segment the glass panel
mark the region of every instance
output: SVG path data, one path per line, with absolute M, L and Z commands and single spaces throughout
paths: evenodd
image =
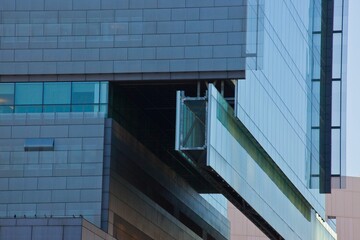
M 331 172 L 332 170 L 332 174 L 340 174 L 340 129 L 332 129 L 332 135 L 331 154 L 331 161 L 332 167 Z
M 342 29 L 342 4 L 343 0 L 334 0 L 334 15 L 333 30 L 336 31 L 341 31 Z
M 183 109 L 182 128 L 182 134 L 181 143 L 183 147 L 190 148 L 205 147 L 205 100 L 192 100 L 190 101 L 184 101 Z
M 332 84 L 332 126 L 340 126 L 341 118 L 341 82 L 339 81 L 333 81 Z
M 318 128 L 314 128 L 315 129 L 312 129 L 312 156 L 316 161 L 317 166 L 319 162 L 319 150 L 320 136 L 320 132 Z
M 97 82 L 95 83 L 73 83 L 72 86 L 72 104 L 88 104 L 99 103 L 99 83 Z
M 55 83 L 44 83 L 44 104 L 70 104 L 71 96 L 71 83 L 69 82 L 57 82 Z
M 315 0 L 314 3 L 315 3 L 314 6 L 314 22 L 313 31 L 320 32 L 321 30 L 321 0 Z
M 13 105 L 14 103 L 14 84 L 12 83 L 2 83 L 0 89 L 0 105 Z
M 14 109 L 14 107 L 12 106 L 0 106 L 0 113 L 13 113 Z
M 42 112 L 42 106 L 40 105 L 30 105 L 28 106 L 15 106 L 15 113 L 37 113 Z
M 333 36 L 333 66 L 332 77 L 335 78 L 341 78 L 341 56 L 342 51 L 341 50 L 342 34 L 340 33 L 334 33 Z
M 312 125 L 313 127 L 317 127 L 319 126 L 320 112 L 320 82 L 318 81 L 313 81 L 312 84 Z
M 43 84 L 41 83 L 17 83 L 15 86 L 15 104 L 18 105 L 27 105 L 42 104 L 43 94 Z
M 72 112 L 99 112 L 99 105 L 72 105 Z
M 43 112 L 70 112 L 70 105 L 44 105 L 43 110 Z
M 314 189 L 319 188 L 319 149 L 319 129 L 312 129 L 312 143 L 311 162 L 311 170 L 310 187 Z
M 249 1 L 247 7 L 247 15 L 248 13 L 247 20 L 247 30 L 246 35 L 247 39 L 246 50 L 246 54 L 256 54 L 257 48 L 256 50 L 257 41 L 258 21 L 258 5 L 256 1 Z
M 313 63 L 313 79 L 320 79 L 320 56 L 321 39 L 321 35 L 319 34 L 313 34 L 313 50 L 314 54 Z
M 100 103 L 108 103 L 108 82 L 101 82 L 100 85 Z
M 107 113 L 108 105 L 106 104 L 101 104 L 100 107 L 100 111 L 99 109 L 100 112 Z

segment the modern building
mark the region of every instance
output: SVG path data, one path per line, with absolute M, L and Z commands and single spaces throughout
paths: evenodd
M 325 221 L 325 193 L 330 193 L 332 187 L 344 187 L 344 127 L 346 72 L 346 30 L 347 0 L 293 0 L 289 1 L 235 0 L 0 0 L 0 239 L 131 239 L 230 239 L 231 232 L 227 206 L 228 200 L 271 239 L 336 239 L 336 234 Z

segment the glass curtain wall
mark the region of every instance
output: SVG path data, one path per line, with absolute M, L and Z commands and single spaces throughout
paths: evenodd
M 28 113 L 51 112 L 107 112 L 108 94 L 108 82 L 40 82 L 36 83 L 0 83 L 0 113 Z

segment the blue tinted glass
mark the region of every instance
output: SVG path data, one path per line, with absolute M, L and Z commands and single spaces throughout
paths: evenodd
M 15 86 L 15 104 L 18 105 L 27 105 L 42 104 L 43 92 L 43 84 L 41 83 L 17 83 Z
M 321 39 L 321 34 L 313 34 L 313 51 L 314 55 L 313 60 L 313 79 L 320 79 L 320 57 Z
M 44 105 L 43 110 L 43 112 L 70 112 L 70 105 Z
M 99 105 L 72 105 L 72 112 L 99 112 Z
M 0 105 L 13 105 L 14 103 L 14 84 L 12 83 L 2 83 L 0 87 Z
M 108 82 L 104 82 L 100 83 L 100 103 L 107 103 L 108 101 Z
M 99 83 L 97 82 L 95 83 L 73 83 L 72 88 L 72 104 L 88 104 L 99 103 Z
M 69 82 L 57 82 L 55 83 L 44 83 L 44 104 L 70 104 L 71 98 L 71 83 Z
M 27 106 L 16 106 L 15 108 L 15 112 L 18 113 L 35 113 L 42 112 L 42 106 L 40 105 L 29 105 Z
M 319 126 L 320 112 L 320 81 L 313 81 L 312 84 L 312 122 L 312 126 L 314 127 Z
M 331 160 L 332 170 L 331 168 L 332 174 L 340 174 L 340 164 L 341 166 L 340 157 L 340 129 L 332 129 L 331 149 Z
M 342 51 L 342 45 L 341 47 L 342 41 L 342 34 L 340 33 L 334 33 L 333 36 L 333 66 L 332 77 L 335 78 L 341 78 L 341 69 Z
M 107 113 L 107 108 L 108 108 L 107 104 L 101 104 L 100 107 L 99 111 L 105 113 Z
M 317 31 L 317 32 L 321 31 L 321 0 L 315 0 L 314 3 L 314 12 L 313 27 L 313 31 Z
M 334 15 L 333 30 L 336 31 L 342 30 L 342 4 L 343 0 L 335 0 L 334 3 Z
M 333 81 L 332 84 L 332 122 L 332 126 L 340 126 L 341 116 L 341 82 L 339 81 Z
M 12 106 L 0 106 L 0 113 L 12 113 L 14 111 L 14 107 Z

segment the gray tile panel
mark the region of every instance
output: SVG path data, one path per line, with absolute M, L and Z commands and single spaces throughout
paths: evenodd
M 33 24 L 37 24 L 35 23 L 41 24 L 54 23 L 58 23 L 59 13 L 58 11 L 31 11 L 30 14 L 30 23 Z M 26 1 L 29 2 L 31 1 Z M 26 0 L 22 0 L 24 1 Z
M 5 115 L 0 118 L 0 128 L 3 138 L 0 139 L 0 218 L 16 215 L 29 217 L 51 215 L 64 216 L 68 214 L 82 214 L 99 226 L 101 209 L 93 206 L 101 206 L 102 172 L 103 157 L 104 129 L 105 122 L 104 115 L 91 113 L 33 113 L 31 114 L 13 114 Z M 54 138 L 55 151 L 44 151 L 24 152 L 24 143 L 26 138 Z M 75 206 L 83 206 L 78 211 Z M 72 135 L 68 134 L 71 128 Z M 64 203 L 73 204 L 68 206 Z
M 2 52 L 0 59 L 0 75 L 25 74 L 49 75 L 54 74 L 82 74 L 147 73 L 190 72 L 194 73 L 207 71 L 208 67 L 202 66 L 206 61 L 196 61 L 195 67 L 177 60 L 184 58 L 184 52 L 180 52 L 178 47 L 195 48 L 201 46 L 221 46 L 244 45 L 246 40 L 244 22 L 246 6 L 244 1 L 224 1 L 224 2 L 204 0 L 195 1 L 183 0 L 109 0 L 105 1 L 97 0 L 65 0 L 60 3 L 56 0 L 38 0 L 30 1 L 22 0 L 14 1 L 4 0 L 0 6 L 3 10 L 0 15 L 0 47 Z M 243 53 L 235 51 L 226 51 L 222 57 L 225 63 L 233 58 L 244 58 Z M 220 64 L 216 70 L 222 71 L 224 76 L 228 75 L 228 64 Z M 231 69 L 237 71 L 244 70 L 244 66 L 232 64 Z M 208 57 L 207 62 L 220 61 L 212 54 Z M 131 60 L 147 60 L 143 62 L 135 62 Z M 149 79 L 148 74 L 144 78 Z
M 17 3 L 13 0 L 3 0 L 1 5 L 0 6 L 0 10 L 7 10 L 5 11 L 11 10 L 15 10 L 15 3 Z
M 45 240 L 49 239 L 56 240 L 63 240 L 63 227 L 61 226 L 33 226 L 32 231 L 32 239 Z
M 0 138 L 10 138 L 11 136 L 11 127 L 9 126 L 0 126 Z
M 2 227 L 0 233 L 0 239 L 7 239 L 26 240 L 31 240 L 30 235 L 31 237 L 31 228 L 30 226 L 24 227 L 4 226 L 6 227 Z
M 107 23 L 114 22 L 115 16 L 115 10 L 99 10 L 99 9 L 97 10 L 87 11 L 87 22 L 102 22 Z

